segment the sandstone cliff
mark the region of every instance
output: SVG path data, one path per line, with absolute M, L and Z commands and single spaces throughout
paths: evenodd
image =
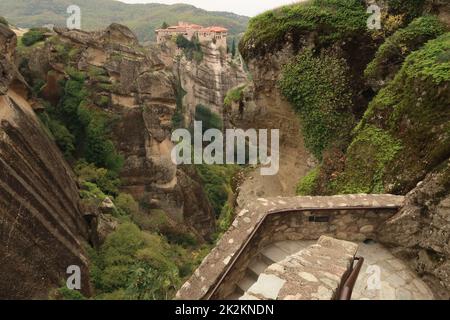
M 178 49 L 175 43 L 169 42 L 160 46 L 162 52 L 161 57 L 167 65 L 173 67 L 173 72 L 177 77 L 184 94 L 182 100 L 184 121 L 188 126 L 194 117 L 197 105 L 203 105 L 222 117 L 223 113 L 223 104 L 225 96 L 230 89 L 247 82 L 247 76 L 239 59 L 234 60 L 221 48 L 212 43 L 206 43 L 201 45 L 202 55 L 201 61 L 190 60 L 183 54 L 182 50 Z
M 252 81 L 243 91 L 243 102 L 235 101 L 225 109 L 225 119 L 227 126 L 247 129 L 251 128 L 258 129 L 280 129 L 280 170 L 275 176 L 261 176 L 258 170 L 250 174 L 250 178 L 244 182 L 239 191 L 238 204 L 241 205 L 252 198 L 282 196 L 295 196 L 295 187 L 298 181 L 298 177 L 304 176 L 315 164 L 315 158 L 306 150 L 301 132 L 300 120 L 291 105 L 282 95 L 277 85 L 281 72 L 282 66 L 290 60 L 294 54 L 293 46 L 288 45 L 282 50 L 273 54 L 267 54 L 247 61 L 249 72 L 252 76 Z
M 32 53 L 27 56 L 28 71 L 34 78 L 39 77 L 45 79 L 46 85 L 42 91 L 45 96 L 46 89 L 58 82 L 53 80 L 67 77 L 67 67 L 72 66 L 79 72 L 86 74 L 93 104 L 91 108 L 104 111 L 115 119 L 110 130 L 117 150 L 124 158 L 124 165 L 121 171 L 122 190 L 133 195 L 135 199 L 155 209 L 162 209 L 178 222 L 194 227 L 198 234 L 207 238 L 211 235 L 215 227 L 214 216 L 206 198 L 194 175 L 187 173 L 173 164 L 170 158 L 172 144 L 170 140 L 172 129 L 172 118 L 176 108 L 175 79 L 171 71 L 158 57 L 159 53 L 154 50 L 147 50 L 140 46 L 134 34 L 124 26 L 114 24 L 104 31 L 88 33 L 78 30 L 55 29 L 56 35 L 47 40 L 42 47 L 33 49 Z M 66 48 L 69 54 L 60 54 L 61 48 Z M 62 88 L 57 88 L 51 92 L 59 92 Z
M 0 23 L 0 248 L 0 299 L 18 299 L 47 298 L 48 291 L 52 288 L 61 286 L 67 277 L 66 270 L 69 265 L 76 265 L 81 268 L 82 292 L 89 295 L 90 289 L 88 277 L 88 263 L 83 246 L 89 241 L 89 227 L 80 208 L 78 189 L 71 170 L 65 161 L 57 147 L 49 137 L 33 111 L 28 98 L 28 87 L 14 65 L 16 38 L 12 31 Z

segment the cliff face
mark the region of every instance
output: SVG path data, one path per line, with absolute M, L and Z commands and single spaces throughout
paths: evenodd
M 430 281 L 436 290 L 436 294 L 445 299 L 449 299 L 450 283 L 450 244 L 449 240 L 450 228 L 450 162 L 446 161 L 440 170 L 429 174 L 421 183 L 406 196 L 406 204 L 399 214 L 387 221 L 381 229 L 380 240 L 392 247 L 395 252 L 409 262 L 411 266 Z
M 223 104 L 225 96 L 229 90 L 239 85 L 245 84 L 247 80 L 247 76 L 240 62 L 233 60 L 226 54 L 224 50 L 211 43 L 201 45 L 203 56 L 200 62 L 187 59 L 177 47 L 175 43 L 169 43 L 162 45 L 162 58 L 168 66 L 172 66 L 174 74 L 176 75 L 184 92 L 184 95 L 182 100 L 185 123 L 189 124 L 194 116 L 197 105 L 203 105 L 222 117 L 223 113 Z
M 259 129 L 280 129 L 280 166 L 278 174 L 271 176 L 261 176 L 258 170 L 250 175 L 250 179 L 246 180 L 240 188 L 238 200 L 239 205 L 253 198 L 263 197 L 290 196 L 295 195 L 295 188 L 299 177 L 304 176 L 316 163 L 314 157 L 306 150 L 303 139 L 300 121 L 292 106 L 282 95 L 277 84 L 281 74 L 282 66 L 288 62 L 294 55 L 294 48 L 287 43 L 285 47 L 278 52 L 265 54 L 246 61 L 253 81 L 243 90 L 243 102 L 236 101 L 226 108 L 224 118 L 228 126 L 246 129 L 252 128 Z
M 92 94 L 93 108 L 107 112 L 115 119 L 110 130 L 116 148 L 124 158 L 124 165 L 121 172 L 122 190 L 133 195 L 135 199 L 144 203 L 155 209 L 162 209 L 177 221 L 194 227 L 201 236 L 208 237 L 214 230 L 214 216 L 204 194 L 193 176 L 178 168 L 171 162 L 170 153 L 173 145 L 170 140 L 172 129 L 172 118 L 176 108 L 175 78 L 171 72 L 158 57 L 158 51 L 147 50 L 140 46 L 134 34 L 124 26 L 114 24 L 104 31 L 90 33 L 77 30 L 55 29 L 57 35 L 47 41 L 42 48 L 37 48 L 29 58 L 29 72 L 48 80 L 45 88 L 51 86 L 51 78 L 67 77 L 67 66 L 75 66 L 78 71 L 86 73 Z M 58 64 L 58 49 L 62 46 L 68 47 L 73 54 L 68 60 Z
M 50 288 L 59 287 L 67 279 L 66 268 L 72 264 L 81 267 L 82 292 L 89 295 L 90 289 L 88 278 L 88 263 L 82 243 L 87 243 L 89 236 L 89 228 L 80 209 L 78 189 L 71 170 L 65 161 L 57 147 L 42 127 L 27 99 L 28 88 L 14 66 L 15 34 L 0 23 L 0 184 L 0 299 L 16 299 L 46 298 Z

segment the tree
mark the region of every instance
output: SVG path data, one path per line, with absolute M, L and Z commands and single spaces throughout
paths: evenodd
M 168 23 L 167 23 L 164 21 L 161 27 L 161 29 L 167 29 L 169 27 Z
M 231 53 L 232 54 L 232 58 L 234 58 L 236 54 L 236 43 L 234 37 L 233 39 Z
M 6 26 L 9 26 L 9 23 L 8 22 L 4 17 L 0 16 L 0 24 L 2 24 Z

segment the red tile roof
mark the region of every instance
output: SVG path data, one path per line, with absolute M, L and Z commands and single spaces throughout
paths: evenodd
M 156 31 L 158 32 L 163 31 L 182 32 L 186 32 L 191 29 L 198 30 L 196 31 L 203 32 L 212 32 L 219 33 L 226 32 L 229 30 L 227 29 L 222 27 L 216 26 L 206 27 L 206 28 L 200 25 L 194 24 L 180 24 L 176 26 L 169 26 L 168 28 L 164 29 L 157 29 Z

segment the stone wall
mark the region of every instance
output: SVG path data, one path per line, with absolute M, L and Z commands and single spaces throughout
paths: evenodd
M 376 239 L 380 225 L 397 213 L 403 202 L 404 198 L 400 196 L 382 195 L 350 195 L 346 196 L 320 197 L 303 197 L 260 199 L 252 203 L 247 204 L 239 213 L 230 229 L 222 238 L 216 247 L 206 258 L 191 278 L 182 286 L 177 295 L 177 299 L 203 299 L 208 298 L 219 299 L 229 296 L 234 290 L 234 286 L 244 275 L 249 262 L 266 246 L 272 242 L 284 240 L 317 240 L 320 236 L 325 235 L 337 238 L 341 240 L 358 241 L 369 239 Z

